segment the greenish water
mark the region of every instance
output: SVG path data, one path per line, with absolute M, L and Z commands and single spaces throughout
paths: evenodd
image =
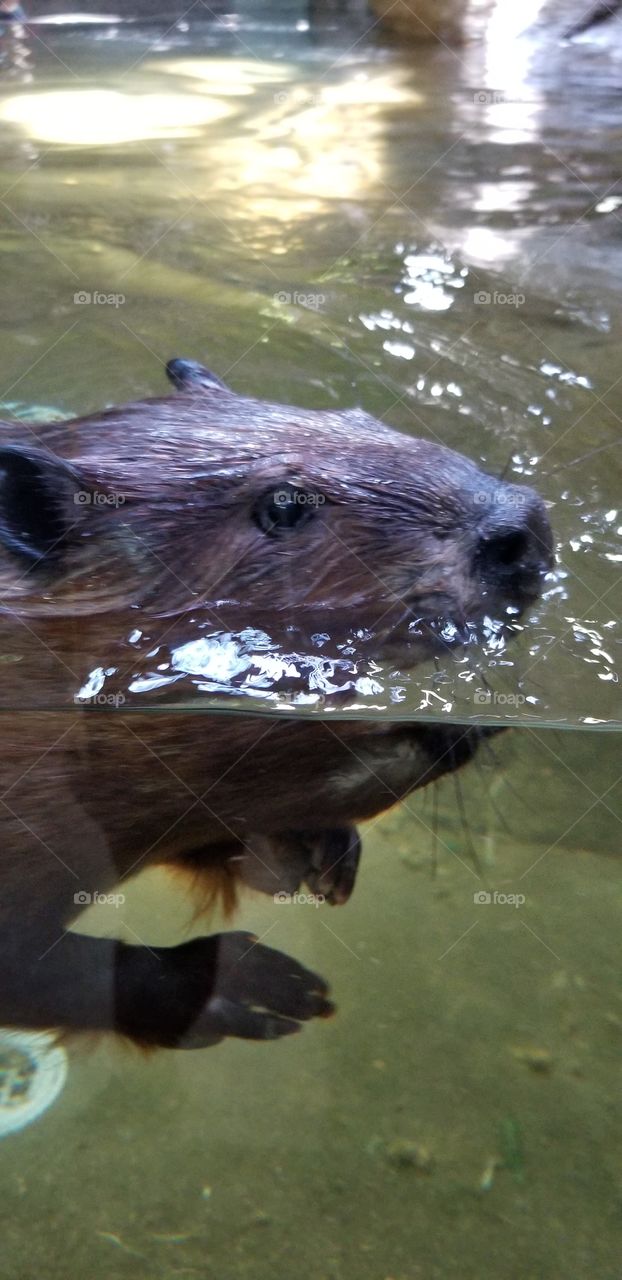
M 284 1043 L 142 1057 L 109 1044 L 72 1048 L 67 1089 L 44 1119 L 0 1144 L 5 1275 L 13 1278 L 202 1276 L 324 1280 L 410 1280 L 620 1276 L 619 946 L 620 775 L 618 736 L 588 726 L 619 727 L 620 485 L 620 438 L 620 56 L 614 42 L 563 48 L 543 26 L 536 38 L 451 51 L 405 51 L 339 23 L 308 30 L 304 11 L 285 6 L 179 29 L 51 33 L 5 41 L 0 144 L 3 369 L 0 399 L 18 416 L 44 405 L 69 416 L 165 390 L 163 365 L 173 353 L 202 359 L 239 392 L 320 408 L 358 405 L 405 430 L 439 440 L 514 478 L 526 477 L 550 500 L 560 562 L 505 673 L 484 659 L 492 687 L 522 690 L 521 731 L 503 736 L 460 777 L 460 801 L 451 778 L 366 827 L 363 868 L 351 903 L 335 912 L 247 898 L 236 921 L 331 978 L 339 1015 Z M 193 908 L 179 890 L 154 873 L 135 882 L 123 910 L 93 913 L 89 928 L 164 944 L 186 935 Z M 474 715 L 452 669 L 444 680 L 445 714 Z M 474 893 L 524 895 L 525 902 L 474 902 Z M 413 679 L 403 715 L 419 709 L 423 686 Z M 118 301 L 75 302 L 82 290 Z

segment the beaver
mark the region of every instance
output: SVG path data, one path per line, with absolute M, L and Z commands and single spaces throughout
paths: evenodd
M 535 597 L 551 564 L 552 537 L 543 502 L 533 490 L 495 479 L 444 446 L 398 433 L 364 413 L 305 410 L 238 396 L 199 363 L 176 358 L 166 367 L 176 392 L 73 421 L 32 426 L 0 423 L 0 730 L 2 737 L 0 1024 L 62 1031 L 115 1031 L 144 1046 L 203 1047 L 231 1036 L 268 1041 L 299 1030 L 303 1021 L 332 1012 L 327 985 L 320 977 L 242 931 L 220 932 L 165 949 L 87 936 L 66 929 L 92 894 L 105 893 L 146 866 L 163 865 L 190 873 L 207 902 L 217 891 L 231 909 L 238 884 L 276 894 L 305 884 L 332 904 L 343 904 L 352 892 L 361 849 L 356 825 L 470 759 L 483 733 L 478 728 L 338 717 L 338 705 L 329 715 L 197 713 L 217 636 L 270 636 L 276 645 L 331 649 L 336 663 L 358 643 L 411 666 L 446 644 L 461 643 L 484 618 L 516 618 Z

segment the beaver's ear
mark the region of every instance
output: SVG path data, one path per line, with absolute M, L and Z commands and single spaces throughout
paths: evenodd
M 63 460 L 46 451 L 15 446 L 0 447 L 0 544 L 12 551 L 33 560 L 38 560 L 62 548 L 70 531 L 76 524 L 85 489 L 78 472 Z
M 198 362 L 181 358 L 172 358 L 166 366 L 166 375 L 177 391 L 184 393 L 190 393 L 216 391 L 229 391 L 225 384 L 216 376 Z

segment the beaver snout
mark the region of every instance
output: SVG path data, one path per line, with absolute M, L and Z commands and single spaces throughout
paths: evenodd
M 490 492 L 481 495 L 481 515 L 478 528 L 478 542 L 474 559 L 474 572 L 484 589 L 514 600 L 520 607 L 538 597 L 543 575 L 551 569 L 553 562 L 553 538 L 544 503 L 537 493 L 530 488 L 497 482 Z

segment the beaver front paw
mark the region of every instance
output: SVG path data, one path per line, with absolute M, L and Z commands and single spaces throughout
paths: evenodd
M 201 1047 L 227 1036 L 258 1040 L 273 1040 L 300 1030 L 300 1023 L 315 1016 L 326 1017 L 333 1013 L 333 1004 L 326 998 L 328 987 L 320 977 L 283 953 L 262 945 L 253 934 L 234 932 L 200 940 L 209 947 L 198 949 L 192 961 L 202 963 L 209 957 L 215 964 L 215 982 L 209 998 L 179 1041 L 177 1046 L 185 1048 Z
M 300 1030 L 300 1023 L 315 1017 L 329 1017 L 335 1008 L 327 998 L 328 987 L 324 980 L 288 956 L 261 944 L 254 935 L 239 931 L 200 938 L 171 949 L 123 948 L 118 981 L 119 1029 L 140 1041 L 178 1048 L 197 1048 L 210 1046 L 229 1036 L 258 1040 L 273 1040 Z

